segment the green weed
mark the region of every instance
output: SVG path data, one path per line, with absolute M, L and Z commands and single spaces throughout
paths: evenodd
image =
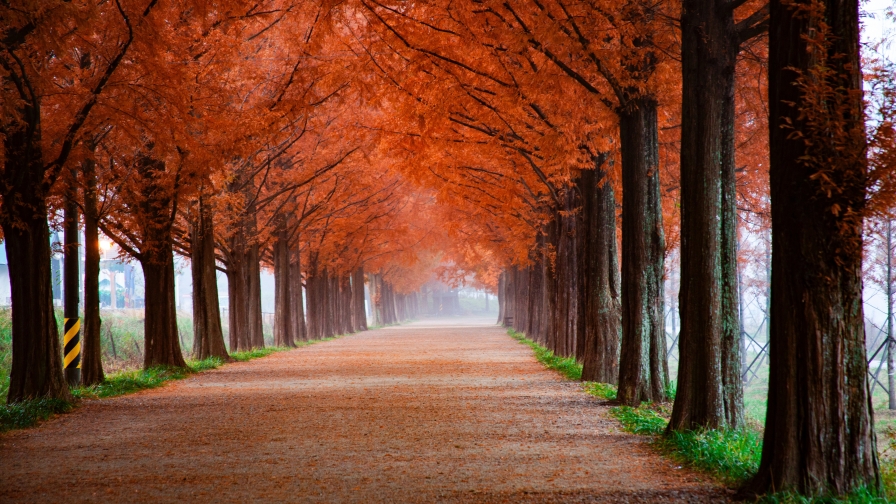
M 673 402 L 676 396 L 677 390 L 677 383 L 675 380 L 671 380 L 666 383 L 665 390 L 667 401 Z
M 599 398 L 607 400 L 615 400 L 617 397 L 617 387 L 611 384 L 608 384 L 596 382 L 584 382 L 583 387 L 586 393 Z
M 736 430 L 714 430 L 673 432 L 657 441 L 661 447 L 678 460 L 698 469 L 712 474 L 732 486 L 742 484 L 757 471 L 761 455 L 762 437 L 760 432 L 748 428 Z
M 891 501 L 896 501 L 896 460 L 890 459 L 882 459 L 880 464 L 882 484 L 884 493 Z
M 0 402 L 5 402 L 8 393 L 10 382 L 10 373 L 12 361 L 11 315 L 11 310 L 3 307 L 0 311 Z
M 742 484 L 756 472 L 761 455 L 762 443 L 761 431 L 749 428 L 733 430 L 674 431 L 664 436 L 668 422 L 669 411 L 666 407 L 653 405 L 648 403 L 635 408 L 624 406 L 612 408 L 609 413 L 622 423 L 624 430 L 637 434 L 656 436 L 656 446 L 678 461 L 696 469 L 709 473 L 733 487 Z
M 230 353 L 231 358 L 237 361 L 246 361 L 270 355 L 270 354 L 282 351 L 288 350 L 291 348 L 279 347 L 266 347 L 264 348 L 255 348 L 250 350 Z
M 209 357 L 202 360 L 188 360 L 187 363 L 190 368 L 194 372 L 200 372 L 217 368 L 223 365 L 225 362 L 221 357 Z
M 610 408 L 610 414 L 620 422 L 624 430 L 637 434 L 654 436 L 657 447 L 680 462 L 709 473 L 732 485 L 740 484 L 757 471 L 761 450 L 761 434 L 757 429 L 674 432 L 664 437 L 670 412 L 667 406 L 646 403 L 636 408 L 622 406 Z M 572 358 L 560 358 L 540 345 L 526 338 L 524 334 L 509 329 L 510 336 L 532 348 L 539 362 L 571 379 L 581 379 L 581 366 Z M 617 389 L 613 385 L 594 382 L 585 382 L 582 387 L 586 393 L 607 400 L 616 400 Z M 666 390 L 668 398 L 674 398 L 676 391 L 676 382 L 671 382 Z
M 78 398 L 102 398 L 118 396 L 148 389 L 156 388 L 171 380 L 185 379 L 193 370 L 187 368 L 160 366 L 144 370 L 133 370 L 120 372 L 109 375 L 103 383 L 88 387 L 83 387 L 73 390 L 73 395 Z
M 626 406 L 619 406 L 610 409 L 610 414 L 622 423 L 623 429 L 632 433 L 644 435 L 659 435 L 663 433 L 668 423 L 668 419 L 661 415 L 657 410 L 653 409 L 648 402 L 636 408 Z
M 107 398 L 159 387 L 169 381 L 183 379 L 194 373 L 214 369 L 224 364 L 223 358 L 211 357 L 203 360 L 189 360 L 187 368 L 161 366 L 143 370 L 131 370 L 108 374 L 104 383 L 88 387 L 79 387 L 71 390 L 76 402 L 72 403 L 56 399 L 41 399 L 0 406 L 0 432 L 28 427 L 55 414 L 68 412 L 76 406 L 78 400 L 92 398 Z M 276 351 L 286 350 L 281 348 L 268 348 L 239 353 L 242 361 L 268 355 Z
M 893 502 L 884 496 L 881 496 L 870 490 L 864 487 L 853 491 L 845 496 L 821 496 L 809 497 L 790 492 L 783 492 L 762 496 L 756 502 L 766 504 L 876 504 L 885 504 Z
M 523 334 L 510 329 L 508 333 L 511 337 L 533 349 L 537 360 L 548 368 L 558 371 L 562 375 L 571 380 L 581 380 L 582 372 L 582 366 L 576 362 L 575 357 L 561 357 L 556 355 L 550 350 L 529 339 Z
M 71 403 L 60 399 L 41 398 L 43 399 L 28 400 L 13 404 L 0 406 L 0 432 L 28 427 L 57 413 L 63 413 L 71 410 L 75 406 Z

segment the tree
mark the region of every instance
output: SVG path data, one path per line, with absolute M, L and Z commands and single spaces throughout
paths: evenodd
M 738 427 L 743 423 L 743 404 L 741 370 L 741 335 L 738 312 L 737 275 L 737 230 L 735 156 L 735 81 L 736 61 L 741 45 L 766 30 L 767 4 L 735 24 L 735 10 L 746 1 L 728 3 L 711 0 L 683 0 L 681 21 L 682 45 L 681 189 L 681 286 L 679 303 L 681 318 L 678 389 L 668 430 L 701 428 Z
M 47 220 L 47 198 L 76 143 L 77 137 L 111 78 L 118 68 L 135 37 L 131 15 L 144 20 L 152 12 L 153 3 L 138 10 L 119 1 L 107 3 L 99 10 L 55 0 L 49 4 L 4 4 L 0 9 L 4 22 L 0 60 L 4 118 L 1 125 L 3 138 L 2 209 L 0 216 L 10 268 L 10 282 L 14 308 L 12 317 L 13 359 L 8 403 L 44 396 L 66 399 L 70 396 L 62 376 L 61 354 L 50 289 L 50 253 Z M 87 40 L 101 32 L 106 34 L 101 43 L 92 47 L 108 62 L 103 68 L 87 73 L 83 81 L 73 75 L 84 67 L 81 59 L 89 53 L 77 46 L 75 40 Z M 64 102 L 51 96 L 56 78 L 74 84 Z M 44 117 L 47 110 L 55 110 L 51 116 Z M 84 30 L 73 30 L 74 26 L 83 26 Z
M 102 383 L 105 379 L 102 365 L 101 328 L 99 289 L 100 257 L 99 230 L 98 226 L 99 218 L 98 200 L 96 186 L 97 182 L 95 160 L 89 156 L 82 164 L 81 172 L 83 181 L 82 198 L 83 203 L 85 248 L 84 289 L 84 308 L 82 366 L 81 379 L 83 385 L 88 386 Z
M 865 358 L 861 268 L 863 222 L 869 178 L 861 87 L 858 2 L 850 0 L 771 1 L 769 70 L 772 233 L 772 264 L 769 397 L 762 457 L 757 475 L 747 484 L 746 491 L 753 493 L 792 490 L 804 495 L 844 494 L 860 487 L 879 488 L 880 482 Z
M 203 194 L 204 188 L 200 188 L 196 216 L 190 226 L 191 260 L 191 268 L 193 284 L 193 328 L 194 334 L 193 359 L 205 359 L 209 357 L 218 357 L 228 361 L 230 358 L 225 346 L 221 323 L 215 263 L 215 241 L 211 210 L 207 195 Z

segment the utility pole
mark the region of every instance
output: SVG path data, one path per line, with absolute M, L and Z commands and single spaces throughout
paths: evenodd
M 69 386 L 75 387 L 80 384 L 81 353 L 80 336 L 79 299 L 80 268 L 79 245 L 79 221 L 78 208 L 74 198 L 73 188 L 67 195 L 64 211 L 64 276 L 63 280 L 64 294 L 64 307 L 63 311 L 64 319 L 64 362 L 65 376 Z

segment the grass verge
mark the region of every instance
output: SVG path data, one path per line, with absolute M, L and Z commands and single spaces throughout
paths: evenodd
M 532 348 L 538 361 L 548 368 L 555 370 L 568 379 L 577 381 L 581 380 L 582 372 L 582 366 L 576 362 L 575 358 L 569 357 L 562 357 L 555 355 L 552 351 L 529 339 L 522 333 L 509 329 L 508 334 L 516 340 Z
M 859 503 L 866 504 L 885 504 L 893 502 L 890 498 L 883 496 L 878 496 L 866 488 L 860 488 L 844 496 L 807 497 L 789 492 L 783 492 L 767 495 L 758 499 L 757 503 L 768 504 L 855 504 Z
M 160 366 L 144 370 L 131 370 L 119 372 L 108 375 L 103 383 L 88 387 L 79 387 L 72 390 L 74 402 L 45 398 L 32 400 L 6 405 L 0 405 L 0 432 L 29 427 L 56 414 L 71 411 L 81 399 L 107 398 L 159 387 L 169 381 L 182 379 L 194 373 L 214 369 L 226 364 L 223 359 L 213 357 L 202 360 L 187 360 L 188 368 Z M 293 349 L 286 347 L 267 347 L 229 354 L 236 361 L 243 362 L 267 356 L 274 353 Z M 296 347 L 302 347 L 338 338 L 338 336 L 319 340 L 297 342 Z
M 42 398 L 13 404 L 0 406 L 0 432 L 15 429 L 25 428 L 33 425 L 39 421 L 44 420 L 55 414 L 69 412 L 74 406 L 72 403 L 59 399 Z
M 611 408 L 610 413 L 626 431 L 652 437 L 654 446 L 678 462 L 710 475 L 729 487 L 739 487 L 757 472 L 761 455 L 762 441 L 761 425 L 748 425 L 745 429 L 675 432 L 664 436 L 671 410 L 666 405 L 645 403 L 638 407 L 619 406 Z M 881 472 L 884 490 L 882 497 L 867 489 L 858 489 L 845 496 L 811 497 L 785 492 L 763 496 L 758 502 L 772 504 L 814 504 L 883 503 L 896 502 L 896 460 L 892 457 L 881 460 Z M 572 358 L 558 357 L 549 350 L 529 339 L 523 334 L 510 329 L 508 333 L 511 337 L 532 348 L 538 361 L 550 369 L 556 370 L 569 379 L 581 380 L 581 366 Z M 610 384 L 591 382 L 583 382 L 583 390 L 588 394 L 606 400 L 616 400 L 616 387 Z M 890 450 L 896 454 L 896 428 L 883 433 L 889 438 Z M 674 382 L 668 396 L 674 397 Z
M 756 472 L 761 452 L 761 434 L 756 430 L 733 430 L 678 432 L 664 436 L 670 412 L 667 405 L 644 404 L 636 408 L 621 406 L 611 408 L 610 413 L 621 424 L 623 429 L 636 434 L 654 436 L 654 445 L 677 461 L 707 473 L 732 486 L 739 485 Z M 511 330 L 508 335 L 532 348 L 538 361 L 547 367 L 556 370 L 569 379 L 581 380 L 581 366 L 572 358 L 558 357 L 549 350 L 526 338 L 524 334 Z M 582 386 L 586 393 L 607 400 L 616 400 L 616 387 L 610 384 L 586 382 Z

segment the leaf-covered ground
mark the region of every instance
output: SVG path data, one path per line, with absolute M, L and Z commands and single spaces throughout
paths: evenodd
M 724 490 L 653 452 L 644 437 L 626 433 L 608 416 L 609 406 L 583 392 L 580 384 L 565 379 L 536 362 L 530 349 L 509 338 L 503 329 L 492 326 L 443 327 L 426 320 L 415 324 L 386 328 L 193 375 L 164 387 L 117 398 L 87 401 L 74 412 L 57 416 L 38 427 L 0 435 L 0 501 L 156 501 L 447 502 L 717 502 L 728 497 Z

